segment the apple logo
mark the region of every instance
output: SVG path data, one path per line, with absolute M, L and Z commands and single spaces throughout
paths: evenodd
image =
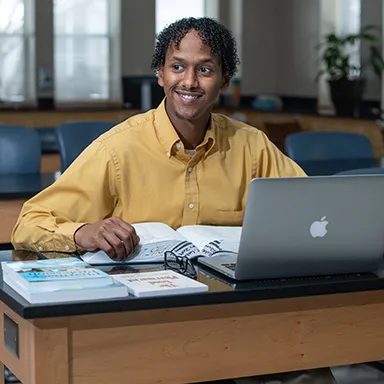
M 323 237 L 326 235 L 327 231 L 326 226 L 328 225 L 328 221 L 324 220 L 326 219 L 326 216 L 323 216 L 320 221 L 314 221 L 310 227 L 310 233 L 313 238 L 319 237 Z

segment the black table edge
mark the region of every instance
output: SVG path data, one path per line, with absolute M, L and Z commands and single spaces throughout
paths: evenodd
M 12 291 L 12 294 L 6 293 L 4 289 L 0 289 L 0 300 L 17 314 L 26 319 L 34 319 L 97 314 L 116 313 L 128 311 L 155 310 L 221 304 L 225 304 L 294 298 L 322 295 L 364 292 L 384 289 L 384 279 L 379 278 L 355 281 L 324 282 L 320 284 L 289 287 L 273 287 L 249 290 L 240 290 L 216 292 L 207 292 L 195 294 L 189 294 L 144 298 L 132 297 L 104 300 L 73 302 L 53 304 L 31 304 L 20 296 L 7 285 L 6 289 Z

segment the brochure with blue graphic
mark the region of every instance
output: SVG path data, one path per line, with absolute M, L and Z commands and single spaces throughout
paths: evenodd
M 126 286 L 118 282 L 114 282 L 110 285 L 98 287 L 91 287 L 76 289 L 73 284 L 72 288 L 38 291 L 29 289 L 15 281 L 9 279 L 7 274 L 3 274 L 3 281 L 28 301 L 33 304 L 44 303 L 54 303 L 97 300 L 101 300 L 125 297 L 128 297 L 128 291 Z
M 86 263 L 76 258 L 62 258 L 58 259 L 51 259 L 31 261 L 1 262 L 2 266 L 3 274 L 7 276 L 8 281 L 13 280 L 18 283 L 19 286 L 23 286 L 31 292 L 35 292 L 48 291 L 58 289 L 75 289 L 99 287 L 103 287 L 113 284 L 113 280 L 109 275 L 102 271 L 93 267 Z

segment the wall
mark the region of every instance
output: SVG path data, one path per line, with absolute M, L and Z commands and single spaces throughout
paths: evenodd
M 36 89 L 36 94 L 37 98 L 50 98 L 54 96 L 53 81 L 50 87 L 40 87 L 38 79 L 39 75 L 39 71 L 43 68 L 49 68 L 52 70 L 54 66 L 54 41 L 52 32 L 53 30 L 53 2 L 50 0 L 40 0 L 35 2 L 34 12 L 35 20 L 35 40 L 34 38 L 35 46 L 35 56 L 36 58 L 35 65 Z
M 319 0 L 286 0 L 282 1 L 276 0 L 242 0 L 242 22 L 240 36 L 232 22 L 227 24 L 234 32 L 237 40 L 241 39 L 242 81 L 242 95 L 251 95 L 265 93 L 276 93 L 284 95 L 317 97 L 317 85 L 315 81 L 317 70 L 317 57 L 316 46 L 319 35 Z M 231 0 L 238 5 L 240 0 Z
M 155 0 L 134 1 L 122 0 L 121 3 L 122 7 L 121 14 L 121 40 L 122 44 L 121 61 L 122 76 L 135 75 L 144 75 L 153 74 L 150 65 L 155 43 Z
M 361 13 L 361 25 L 375 25 L 382 29 L 383 22 L 382 24 L 383 7 L 382 0 L 361 0 L 362 4 Z M 367 81 L 365 94 L 364 96 L 366 100 L 380 100 L 381 94 L 381 81 L 376 77 L 372 71 L 368 71 L 367 76 Z M 369 56 L 369 49 L 368 44 L 362 44 L 361 55 L 362 53 L 363 64 L 365 60 L 366 61 Z M 381 43 L 382 39 L 381 32 L 378 32 L 377 35 L 379 38 Z
M 233 30 L 237 40 L 241 39 L 239 50 L 242 55 L 242 94 L 251 95 L 262 93 L 278 93 L 283 95 L 317 97 L 317 86 L 315 82 L 317 53 L 315 47 L 320 31 L 320 0 L 219 0 L 219 20 Z M 120 63 L 122 76 L 152 74 L 150 66 L 155 40 L 155 0 L 134 1 L 130 0 L 121 0 L 121 41 L 122 47 Z M 37 0 L 35 13 L 37 22 L 36 29 L 37 42 L 35 47 L 37 57 L 36 68 L 53 65 L 53 37 L 50 32 L 53 22 L 51 0 Z M 362 0 L 362 25 L 371 24 L 382 25 L 382 15 L 383 9 L 381 0 Z M 381 83 L 371 76 L 367 86 L 366 99 L 380 99 Z M 40 97 L 49 96 L 49 90 L 37 92 Z M 235 19 L 242 20 L 240 27 L 233 25 Z M 363 55 L 366 56 L 367 48 L 363 46 Z M 231 11 L 240 9 L 240 15 Z
M 280 0 L 243 0 L 242 19 L 243 19 L 242 28 L 242 84 L 241 88 L 244 95 L 253 95 L 259 93 L 275 93 L 276 89 L 277 37 L 277 25 L 276 14 Z
M 318 66 L 318 54 L 316 49 L 319 39 L 319 10 L 320 4 L 318 0 L 285 0 L 279 2 L 277 17 L 277 52 L 276 75 L 276 92 L 280 95 L 317 97 L 317 90 L 318 86 L 315 80 Z

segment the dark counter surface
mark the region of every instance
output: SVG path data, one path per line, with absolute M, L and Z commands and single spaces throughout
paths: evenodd
M 20 316 L 28 319 L 118 312 L 208 305 L 246 302 L 290 298 L 295 298 L 318 295 L 378 290 L 384 289 L 384 279 L 381 271 L 375 274 L 357 274 L 338 276 L 269 280 L 238 282 L 221 276 L 208 269 L 197 266 L 198 274 L 198 280 L 209 286 L 209 291 L 205 293 L 173 295 L 149 298 L 138 298 L 130 295 L 124 298 L 51 304 L 31 304 L 0 280 L 0 300 L 7 305 Z M 106 266 L 100 268 L 108 272 L 114 268 L 124 268 L 127 272 L 147 271 L 153 269 L 163 269 L 162 264 L 142 265 Z M 15 260 L 36 259 L 37 255 L 29 252 L 13 251 L 12 256 Z M 0 255 L 0 259 L 5 260 L 10 259 L 11 251 L 2 251 Z

